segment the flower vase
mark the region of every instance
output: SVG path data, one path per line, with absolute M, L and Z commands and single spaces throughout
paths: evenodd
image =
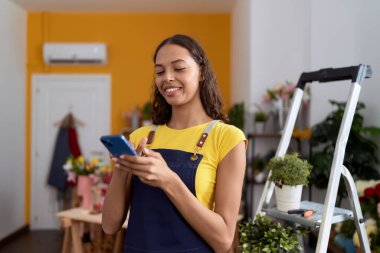
M 91 189 L 93 185 L 93 181 L 92 180 L 89 176 L 80 175 L 78 176 L 77 189 L 77 195 L 81 197 L 82 197 L 81 206 L 82 208 L 86 209 L 90 209 L 92 200 L 92 194 Z

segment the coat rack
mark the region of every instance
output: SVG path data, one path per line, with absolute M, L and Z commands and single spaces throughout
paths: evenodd
M 85 123 L 82 121 L 74 117 L 71 111 L 64 117 L 64 118 L 58 121 L 54 122 L 54 126 L 65 127 L 73 127 L 77 126 L 81 127 L 85 126 Z

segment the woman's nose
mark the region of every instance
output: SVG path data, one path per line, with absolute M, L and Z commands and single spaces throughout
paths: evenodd
M 173 72 L 169 71 L 166 71 L 165 74 L 165 81 L 170 81 L 168 82 L 173 81 L 175 80 L 175 76 Z

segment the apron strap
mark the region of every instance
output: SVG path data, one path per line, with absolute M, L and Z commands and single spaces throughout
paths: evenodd
M 153 125 L 151 130 L 148 135 L 148 139 L 146 144 L 148 145 L 152 144 L 152 143 L 154 139 L 155 134 L 157 127 L 157 125 Z
M 198 157 L 197 155 L 199 151 L 203 146 L 207 138 L 209 133 L 214 125 L 218 122 L 220 121 L 218 120 L 213 120 L 207 127 L 205 130 L 202 134 L 196 145 L 196 149 L 194 153 L 190 158 L 190 159 L 194 161 L 198 159 Z
M 201 136 L 197 144 L 197 147 L 202 148 L 204 143 L 208 136 L 208 135 L 212 128 L 219 120 L 213 120 L 207 127 Z

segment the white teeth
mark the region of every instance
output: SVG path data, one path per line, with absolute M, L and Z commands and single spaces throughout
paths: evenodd
M 173 92 L 178 90 L 181 88 L 168 88 L 164 90 L 167 92 Z

